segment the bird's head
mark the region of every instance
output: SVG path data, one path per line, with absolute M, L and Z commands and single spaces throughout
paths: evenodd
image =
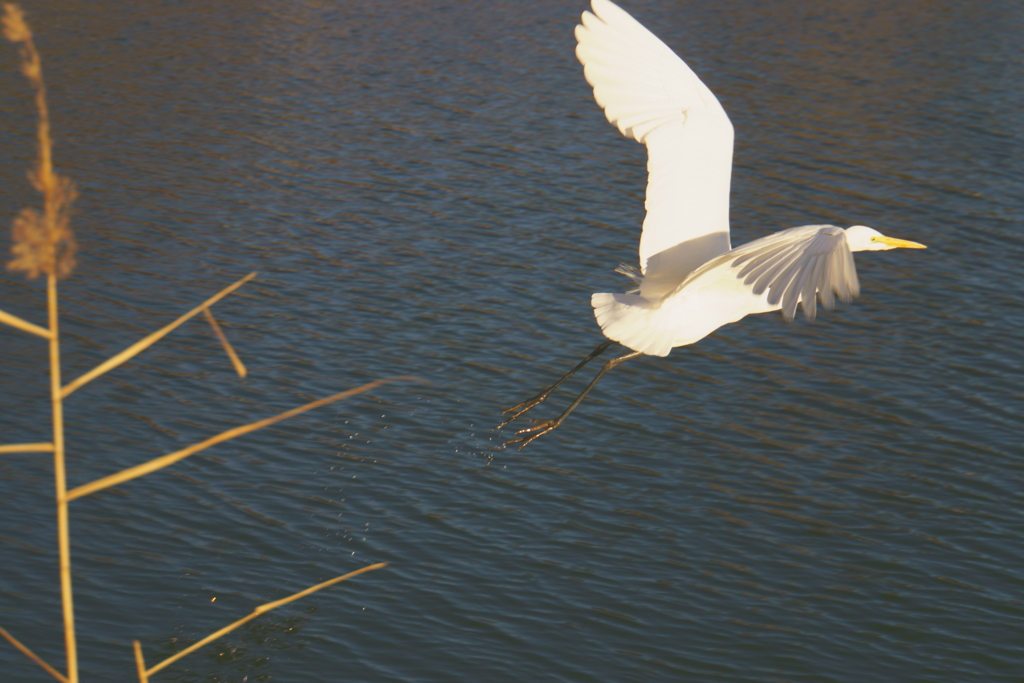
M 851 252 L 889 250 L 897 248 L 927 249 L 926 245 L 910 241 L 889 237 L 872 228 L 861 225 L 856 225 L 845 229 L 847 241 Z

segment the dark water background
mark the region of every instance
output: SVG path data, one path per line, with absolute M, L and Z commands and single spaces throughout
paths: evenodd
M 266 615 L 154 677 L 154 681 L 1024 681 L 1024 450 L 1022 444 L 1024 197 L 1024 5 L 1015 1 L 796 2 L 634 0 L 625 6 L 681 54 L 721 99 L 737 129 L 732 211 L 734 244 L 792 225 L 865 223 L 931 248 L 858 256 L 863 297 L 810 324 L 756 316 L 665 358 L 631 361 L 612 373 L 564 427 L 520 452 L 501 448 L 500 410 L 536 392 L 600 341 L 588 294 L 624 288 L 616 264 L 635 261 L 646 173 L 644 150 L 606 124 L 574 57 L 573 32 L 583 1 L 66 1 L 25 3 L 45 60 L 60 166 L 82 190 L 75 219 L 82 264 L 62 288 L 65 377 L 70 380 L 253 269 L 261 276 L 215 308 L 252 375 L 239 381 L 201 319 L 68 399 L 69 484 L 77 485 L 257 419 L 379 377 L 415 373 L 431 385 L 391 385 L 204 452 L 158 473 L 71 504 L 73 561 L 82 681 L 134 681 L 130 639 L 141 638 L 151 663 L 271 600 L 375 561 L 391 565 Z M 24 453 L 0 457 L 0 624 L 62 667 L 50 456 Z M 31 336 L 0 330 L 0 430 L 3 443 L 47 440 L 46 345 Z M 23 176 L 33 156 L 31 97 L 5 46 L 0 84 L 0 209 L 4 223 L 36 199 Z M 3 272 L 0 309 L 43 323 L 43 286 Z M 31 662 L 0 642 L 3 681 L 47 680 Z M 552 417 L 566 404 L 567 392 L 535 412 Z

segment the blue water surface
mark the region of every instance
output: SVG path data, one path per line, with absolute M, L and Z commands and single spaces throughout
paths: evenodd
M 395 383 L 204 451 L 161 471 L 71 503 L 71 539 L 82 681 L 135 680 L 130 640 L 139 638 L 151 665 L 269 601 L 377 561 L 390 565 L 269 613 L 155 675 L 153 681 L 493 681 L 1024 681 L 1024 452 L 1022 434 L 1024 203 L 1024 5 L 1010 0 L 869 2 L 634 0 L 623 5 L 682 55 L 721 100 L 737 129 L 731 224 L 735 245 L 791 225 L 864 223 L 930 248 L 858 256 L 863 296 L 809 323 L 772 314 L 749 318 L 669 357 L 631 360 L 609 374 L 564 426 L 520 452 L 502 446 L 501 411 L 542 389 L 602 340 L 589 306 L 590 292 L 624 290 L 616 265 L 635 262 L 646 177 L 646 152 L 606 123 L 574 56 L 573 28 L 586 4 L 580 0 L 268 1 L 25 2 L 46 69 L 59 170 L 76 180 L 80 267 L 61 285 L 63 376 L 71 380 L 254 269 L 260 276 L 213 309 L 251 374 L 239 380 L 202 317 L 67 398 L 68 482 L 73 487 L 219 433 L 383 376 L 416 375 L 430 384 Z M 51 456 L 46 454 L 0 455 L 0 625 L 63 669 Z M 0 329 L 0 443 L 48 441 L 47 348 L 37 337 Z M 0 214 L 4 223 L 38 199 L 24 177 L 34 155 L 34 108 L 11 47 L 0 50 Z M 43 282 L 0 273 L 0 308 L 41 324 L 46 320 Z M 32 662 L 0 642 L 0 670 L 5 682 L 48 680 Z M 534 413 L 554 417 L 588 379 L 581 376 Z

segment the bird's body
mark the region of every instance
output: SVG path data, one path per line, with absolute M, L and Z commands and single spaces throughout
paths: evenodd
M 513 420 L 545 399 L 554 389 L 614 341 L 633 351 L 609 362 L 593 382 L 560 417 L 518 432 L 527 436 L 508 442 L 526 444 L 559 425 L 603 374 L 622 361 L 641 355 L 667 356 L 672 348 L 693 344 L 719 328 L 751 314 L 780 310 L 786 320 L 793 320 L 799 304 L 808 320 L 815 318 L 818 300 L 829 311 L 837 298 L 847 303 L 860 292 L 852 252 L 924 246 L 888 237 L 867 226 L 811 225 L 787 229 L 732 249 L 730 239 L 729 202 L 734 134 L 732 124 L 715 96 L 671 49 L 611 0 L 592 0 L 592 12 L 585 11 L 575 33 L 578 42 L 576 53 L 599 106 L 622 134 L 646 145 L 648 152 L 647 212 L 639 245 L 640 270 L 620 270 L 634 279 L 638 288 L 626 293 L 595 293 L 591 301 L 597 321 L 608 340 L 559 382 L 532 399 L 510 409 Z
M 788 229 L 729 250 L 711 258 L 691 271 L 685 266 L 666 267 L 660 263 L 660 253 L 648 259 L 646 274 L 633 276 L 639 286 L 634 292 L 620 294 L 598 293 L 591 297 L 598 323 L 607 337 L 645 355 L 666 356 L 672 348 L 693 344 L 724 325 L 738 321 L 747 315 L 781 310 L 786 320 L 793 320 L 798 304 L 803 305 L 806 317 L 813 319 L 819 297 L 826 309 L 831 309 L 837 296 L 846 302 L 860 293 L 852 253 L 880 243 L 869 241 L 881 234 L 862 225 L 847 230 L 828 225 L 811 225 Z

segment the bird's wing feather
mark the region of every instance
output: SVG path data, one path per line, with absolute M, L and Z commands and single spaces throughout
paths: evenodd
M 731 122 L 714 95 L 672 50 L 632 17 L 609 0 L 592 0 L 593 13 L 585 11 L 575 33 L 578 42 L 576 53 L 596 99 L 608 118 L 623 134 L 647 145 L 648 153 L 647 213 L 639 248 L 641 270 L 646 273 L 649 257 L 691 240 L 694 244 L 673 253 L 671 268 L 680 270 L 679 279 L 707 260 L 729 250 L 729 191 L 732 165 L 733 133 Z
M 818 297 L 826 310 L 832 310 L 837 296 L 844 303 L 859 295 L 859 283 L 853 258 L 843 229 L 833 226 L 814 225 L 788 229 L 741 246 L 709 262 L 697 270 L 680 285 L 679 291 L 712 274 L 719 275 L 726 269 L 755 297 L 764 297 L 771 310 L 779 306 L 785 319 L 791 320 L 795 317 L 797 304 L 801 302 L 806 319 L 814 320 Z

